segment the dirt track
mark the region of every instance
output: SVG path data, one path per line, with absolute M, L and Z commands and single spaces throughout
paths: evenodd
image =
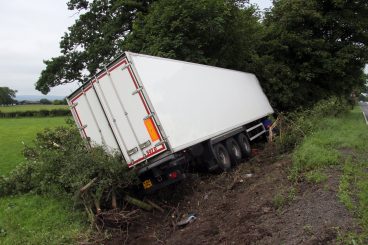
M 145 213 L 128 229 L 128 238 L 126 231 L 116 232 L 113 238 L 107 243 L 112 244 L 210 244 L 336 244 L 338 235 L 354 228 L 354 220 L 344 206 L 338 200 L 337 195 L 339 180 L 339 171 L 334 169 L 329 170 L 329 177 L 327 181 L 318 185 L 303 182 L 292 185 L 287 178 L 287 172 L 291 162 L 286 155 L 276 162 L 271 149 L 263 151 L 249 162 L 241 164 L 229 173 L 197 177 L 193 177 L 179 185 L 175 189 L 162 192 L 152 200 L 166 209 L 165 213 Z M 191 211 L 197 214 L 197 219 L 183 228 L 178 228 L 175 224 Z

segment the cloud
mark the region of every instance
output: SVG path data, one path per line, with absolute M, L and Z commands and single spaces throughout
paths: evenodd
M 19 91 L 18 95 L 31 94 L 40 94 L 34 89 L 34 85 L 45 66 L 43 60 L 59 55 L 59 42 L 63 33 L 67 31 L 67 27 L 73 24 L 77 16 L 73 16 L 73 13 L 67 10 L 66 1 L 34 0 L 35 1 L 13 0 L 11 1 L 3 1 L 0 11 L 0 72 L 2 75 L 0 81 L 0 86 L 8 86 Z M 65 88 L 54 88 L 50 94 L 57 95 L 67 95 L 70 91 L 70 87 L 74 88 L 76 86 L 65 86 Z

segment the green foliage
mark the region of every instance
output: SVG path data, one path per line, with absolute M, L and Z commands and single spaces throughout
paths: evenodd
M 5 112 L 1 112 L 0 110 L 0 118 L 9 118 L 28 117 L 46 117 L 51 116 L 49 117 L 60 116 L 70 116 L 71 114 L 69 109 L 57 109 L 49 110 L 41 109 L 43 110 L 35 111 L 21 111 Z
M 299 109 L 282 116 L 284 121 L 281 128 L 281 136 L 277 140 L 278 146 L 280 151 L 283 152 L 293 149 L 297 146 L 303 141 L 304 137 L 309 135 L 318 129 L 318 125 L 322 127 L 323 125 L 319 124 L 321 118 L 328 117 L 335 117 L 339 115 L 348 111 L 348 104 L 346 100 L 340 98 L 334 97 L 325 100 L 321 100 L 312 107 L 308 109 Z
M 24 154 L 27 159 L 26 163 L 20 165 L 6 177 L 0 178 L 0 192 L 6 195 L 22 193 L 32 192 L 57 196 L 66 194 L 72 196 L 79 191 L 80 188 L 89 182 L 94 178 L 98 179 L 91 188 L 88 197 L 99 199 L 108 196 L 112 189 L 124 189 L 136 181 L 136 178 L 133 171 L 128 171 L 127 165 L 122 162 L 120 156 L 114 156 L 106 153 L 102 147 L 96 147 L 90 148 L 86 147 L 85 142 L 81 140 L 78 130 L 72 126 L 66 127 L 58 127 L 54 129 L 47 129 L 41 133 L 38 132 L 34 145 L 25 147 Z
M 40 102 L 42 104 L 49 105 L 53 103 L 49 100 L 47 99 L 41 99 Z
M 42 72 L 36 84 L 36 89 L 45 94 L 49 92 L 50 88 L 58 85 L 75 81 L 83 82 L 87 81 L 91 74 L 95 74 L 98 68 L 100 69 L 119 53 L 123 51 L 120 44 L 131 30 L 132 22 L 136 17 L 139 12 L 146 12 L 148 5 L 155 0 L 112 0 L 108 1 L 96 0 L 92 1 L 80 0 L 70 0 L 67 4 L 69 10 L 77 11 L 81 12 L 80 16 L 64 35 L 60 43 L 61 55 L 45 61 L 46 67 Z
M 15 103 L 15 101 L 14 99 L 17 92 L 16 90 L 13 90 L 7 87 L 0 87 L 0 105 L 7 105 Z
M 328 179 L 327 175 L 320 170 L 313 170 L 306 173 L 305 176 L 307 180 L 307 181 L 318 184 L 319 183 L 326 181 Z
M 61 100 L 53 100 L 52 103 L 54 105 L 67 105 L 67 100 L 65 99 Z
M 281 192 L 277 192 L 272 201 L 272 202 L 276 209 L 280 209 L 295 199 L 296 194 L 296 190 L 293 186 L 287 191 Z
M 287 110 L 294 109 L 299 106 L 310 105 L 317 101 L 332 95 L 348 97 L 354 89 L 360 90 L 366 81 L 363 74 L 363 69 L 368 60 L 368 34 L 366 30 L 368 23 L 368 4 L 364 1 L 350 1 L 330 0 L 326 1 L 312 0 L 307 1 L 299 0 L 276 0 L 270 12 L 266 14 L 264 22 L 266 32 L 262 42 L 259 46 L 258 52 L 260 57 L 257 61 L 257 74 L 273 105 L 280 110 Z
M 330 0 L 326 1 L 280 0 L 274 1 L 274 6 L 261 21 L 256 8 L 244 0 L 188 0 L 184 1 L 174 0 L 121 0 L 103 1 L 69 0 L 68 9 L 82 12 L 79 18 L 63 37 L 60 43 L 62 55 L 45 61 L 46 66 L 36 84 L 36 88 L 44 93 L 49 92 L 50 87 L 75 81 L 86 82 L 89 77 L 123 51 L 129 50 L 154 55 L 201 63 L 255 73 L 274 107 L 279 111 L 289 111 L 301 107 L 308 107 L 320 100 L 333 95 L 348 98 L 353 91 L 361 91 L 367 79 L 362 70 L 368 61 L 368 35 L 366 31 L 368 20 L 368 5 L 363 1 L 350 1 Z
M 189 0 L 185 1 L 175 0 L 162 0 L 154 3 L 150 6 L 148 14 L 144 15 L 140 14 L 133 24 L 133 30 L 131 34 L 123 44 L 125 49 L 141 53 L 212 65 L 228 68 L 251 71 L 252 70 L 253 58 L 256 54 L 256 46 L 260 39 L 261 24 L 253 6 L 239 8 L 239 1 L 209 0 Z
M 46 110 L 63 109 L 68 109 L 68 107 L 64 105 L 45 105 L 35 104 L 33 105 L 20 105 L 8 106 L 4 106 L 0 107 L 0 111 L 3 112 L 15 112 L 32 111 Z

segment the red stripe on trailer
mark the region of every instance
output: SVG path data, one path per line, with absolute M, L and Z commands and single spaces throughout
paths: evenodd
M 92 84 L 89 85 L 85 88 L 82 89 L 82 92 L 75 97 L 71 100 L 72 103 L 76 100 L 81 96 L 83 95 L 83 91 L 86 92 L 90 89 L 92 88 Z
M 154 155 L 164 150 L 166 150 L 166 146 L 164 145 L 162 145 L 162 147 L 151 153 L 146 155 L 146 157 L 142 157 L 130 163 L 128 163 L 128 166 L 129 168 L 134 166 L 145 160 L 145 159 Z

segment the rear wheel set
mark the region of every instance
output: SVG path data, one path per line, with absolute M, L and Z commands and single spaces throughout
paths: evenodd
M 247 137 L 244 133 L 240 133 L 234 137 L 229 138 L 224 142 L 216 143 L 213 147 L 213 151 L 214 157 L 217 163 L 218 167 L 224 171 L 230 170 L 231 166 L 239 163 L 245 158 L 249 158 L 251 155 L 251 149 L 249 141 Z

